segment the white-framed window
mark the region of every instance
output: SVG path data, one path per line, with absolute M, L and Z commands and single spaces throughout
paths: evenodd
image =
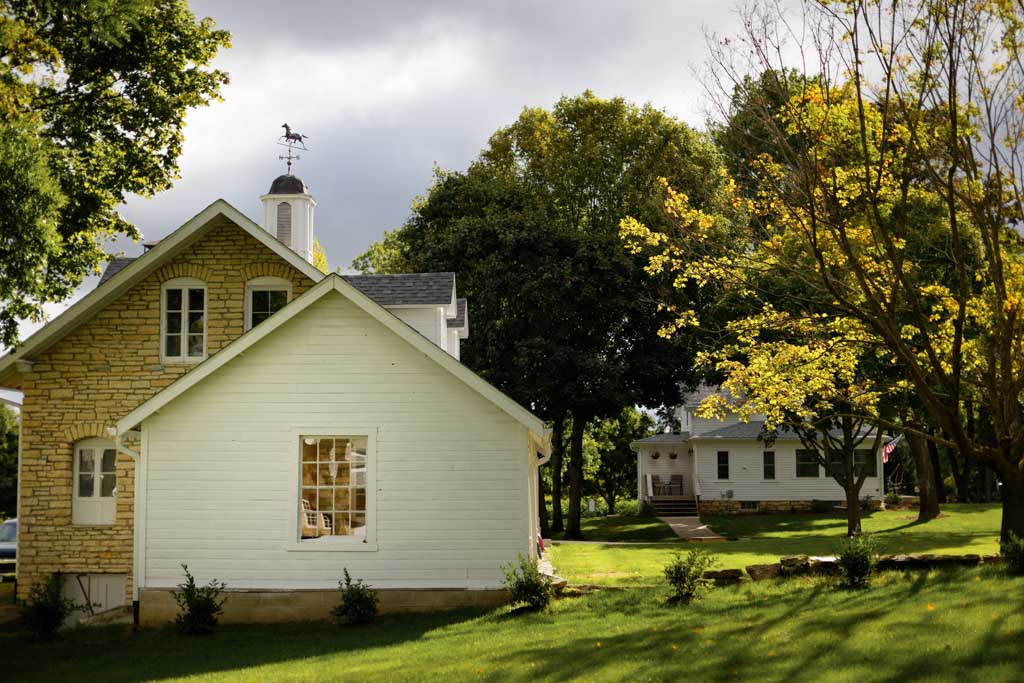
M 717 480 L 728 480 L 730 475 L 730 466 L 729 451 L 717 451 Z
M 776 480 L 776 472 L 775 451 L 763 451 L 763 480 Z
M 796 477 L 801 478 L 819 478 L 819 462 L 816 452 L 812 450 L 798 449 L 796 452 Z
M 162 284 L 161 292 L 161 360 L 172 362 L 197 362 L 205 358 L 207 346 L 207 288 L 205 282 L 192 278 L 177 278 Z
M 291 282 L 282 278 L 272 277 L 261 277 L 253 279 L 246 283 L 245 296 L 245 330 L 250 329 L 268 318 L 287 304 L 291 298 L 292 287 Z
M 300 489 L 298 493 L 299 526 L 298 535 L 300 543 L 344 542 L 366 543 L 370 535 L 371 519 L 368 491 L 370 480 L 368 473 L 372 455 L 368 435 L 337 435 L 305 434 L 300 437 Z
M 112 441 L 98 438 L 90 438 L 75 443 L 74 447 L 72 523 L 86 525 L 110 525 L 115 522 L 116 512 L 117 481 L 116 466 L 116 451 Z

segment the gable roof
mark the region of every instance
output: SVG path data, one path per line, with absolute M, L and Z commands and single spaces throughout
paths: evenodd
M 362 310 L 506 413 L 530 431 L 538 443 L 545 442 L 546 430 L 542 421 L 512 399 L 455 359 L 449 354 L 360 291 L 345 278 L 336 274 L 330 274 L 265 321 L 247 332 L 133 410 L 117 423 L 117 433 L 122 434 L 134 428 L 145 419 L 226 364 L 330 292 L 338 292 Z
M 440 272 L 438 273 L 419 273 L 376 275 L 350 275 L 342 276 L 347 282 L 382 306 L 411 305 L 451 305 L 455 289 L 455 272 Z
M 20 347 L 0 358 L 0 378 L 18 361 L 27 359 L 58 341 L 81 324 L 90 319 L 105 306 L 163 265 L 168 259 L 196 241 L 207 228 L 221 221 L 229 221 L 245 231 L 316 283 L 325 275 L 311 264 L 224 200 L 219 198 L 141 256 L 125 264 L 104 282 L 31 336 Z

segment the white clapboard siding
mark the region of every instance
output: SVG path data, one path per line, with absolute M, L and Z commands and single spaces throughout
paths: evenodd
M 713 443 L 694 442 L 698 473 L 703 499 L 718 499 L 728 490 L 733 490 L 733 499 L 742 501 L 781 500 L 845 500 L 845 494 L 841 486 L 820 468 L 818 478 L 796 478 L 796 456 L 797 442 L 781 439 L 768 448 L 762 443 L 746 440 L 720 440 Z M 730 478 L 726 481 L 717 480 L 717 451 L 728 451 L 730 455 Z M 860 497 L 882 498 L 881 478 L 870 477 L 865 480 Z M 767 449 L 775 452 L 776 480 L 764 480 L 763 475 L 763 453 Z M 882 473 L 880 455 L 876 453 L 877 472 Z
M 444 319 L 444 306 L 430 307 L 389 307 L 388 310 L 408 325 L 416 330 L 442 348 L 448 351 L 447 328 L 441 329 L 439 321 Z
M 343 569 L 377 587 L 495 588 L 501 586 L 500 566 L 530 552 L 530 517 L 527 431 L 521 424 L 335 292 L 321 299 L 143 422 L 145 490 L 142 586 L 171 587 L 183 580 L 180 565 L 185 562 L 200 582 L 216 578 L 235 588 L 335 588 Z M 304 426 L 329 424 L 366 426 L 376 428 L 376 551 L 296 550 L 298 445 L 293 431 Z
M 678 444 L 666 444 L 655 447 L 642 447 L 641 452 L 642 475 L 657 475 L 663 484 L 668 484 L 673 474 L 683 475 L 684 485 L 682 495 L 691 496 L 695 493 L 693 485 L 691 459 L 686 442 Z M 668 455 L 673 452 L 677 454 L 677 458 L 673 460 Z M 655 460 L 652 456 L 656 450 L 660 456 Z

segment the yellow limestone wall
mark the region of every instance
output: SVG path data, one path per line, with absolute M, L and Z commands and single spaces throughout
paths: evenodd
M 22 413 L 19 521 L 18 596 L 25 599 L 32 584 L 49 572 L 127 574 L 126 601 L 132 600 L 134 462 L 128 455 L 118 454 L 117 511 L 113 526 L 77 526 L 72 524 L 73 443 L 83 438 L 107 437 L 106 428 L 195 366 L 160 363 L 160 290 L 162 282 L 177 277 L 194 277 L 207 282 L 207 355 L 214 354 L 244 332 L 244 283 L 259 276 L 276 276 L 291 280 L 293 298 L 312 286 L 313 282 L 239 227 L 223 219 L 195 243 L 48 350 L 38 355 L 30 372 L 21 375 L 24 398 Z M 125 444 L 136 451 L 139 444 Z

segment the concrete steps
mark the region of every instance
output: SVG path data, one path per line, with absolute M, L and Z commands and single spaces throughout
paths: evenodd
M 698 511 L 696 501 L 690 500 L 674 500 L 670 501 L 654 501 L 652 504 L 658 517 L 673 517 L 696 516 Z

